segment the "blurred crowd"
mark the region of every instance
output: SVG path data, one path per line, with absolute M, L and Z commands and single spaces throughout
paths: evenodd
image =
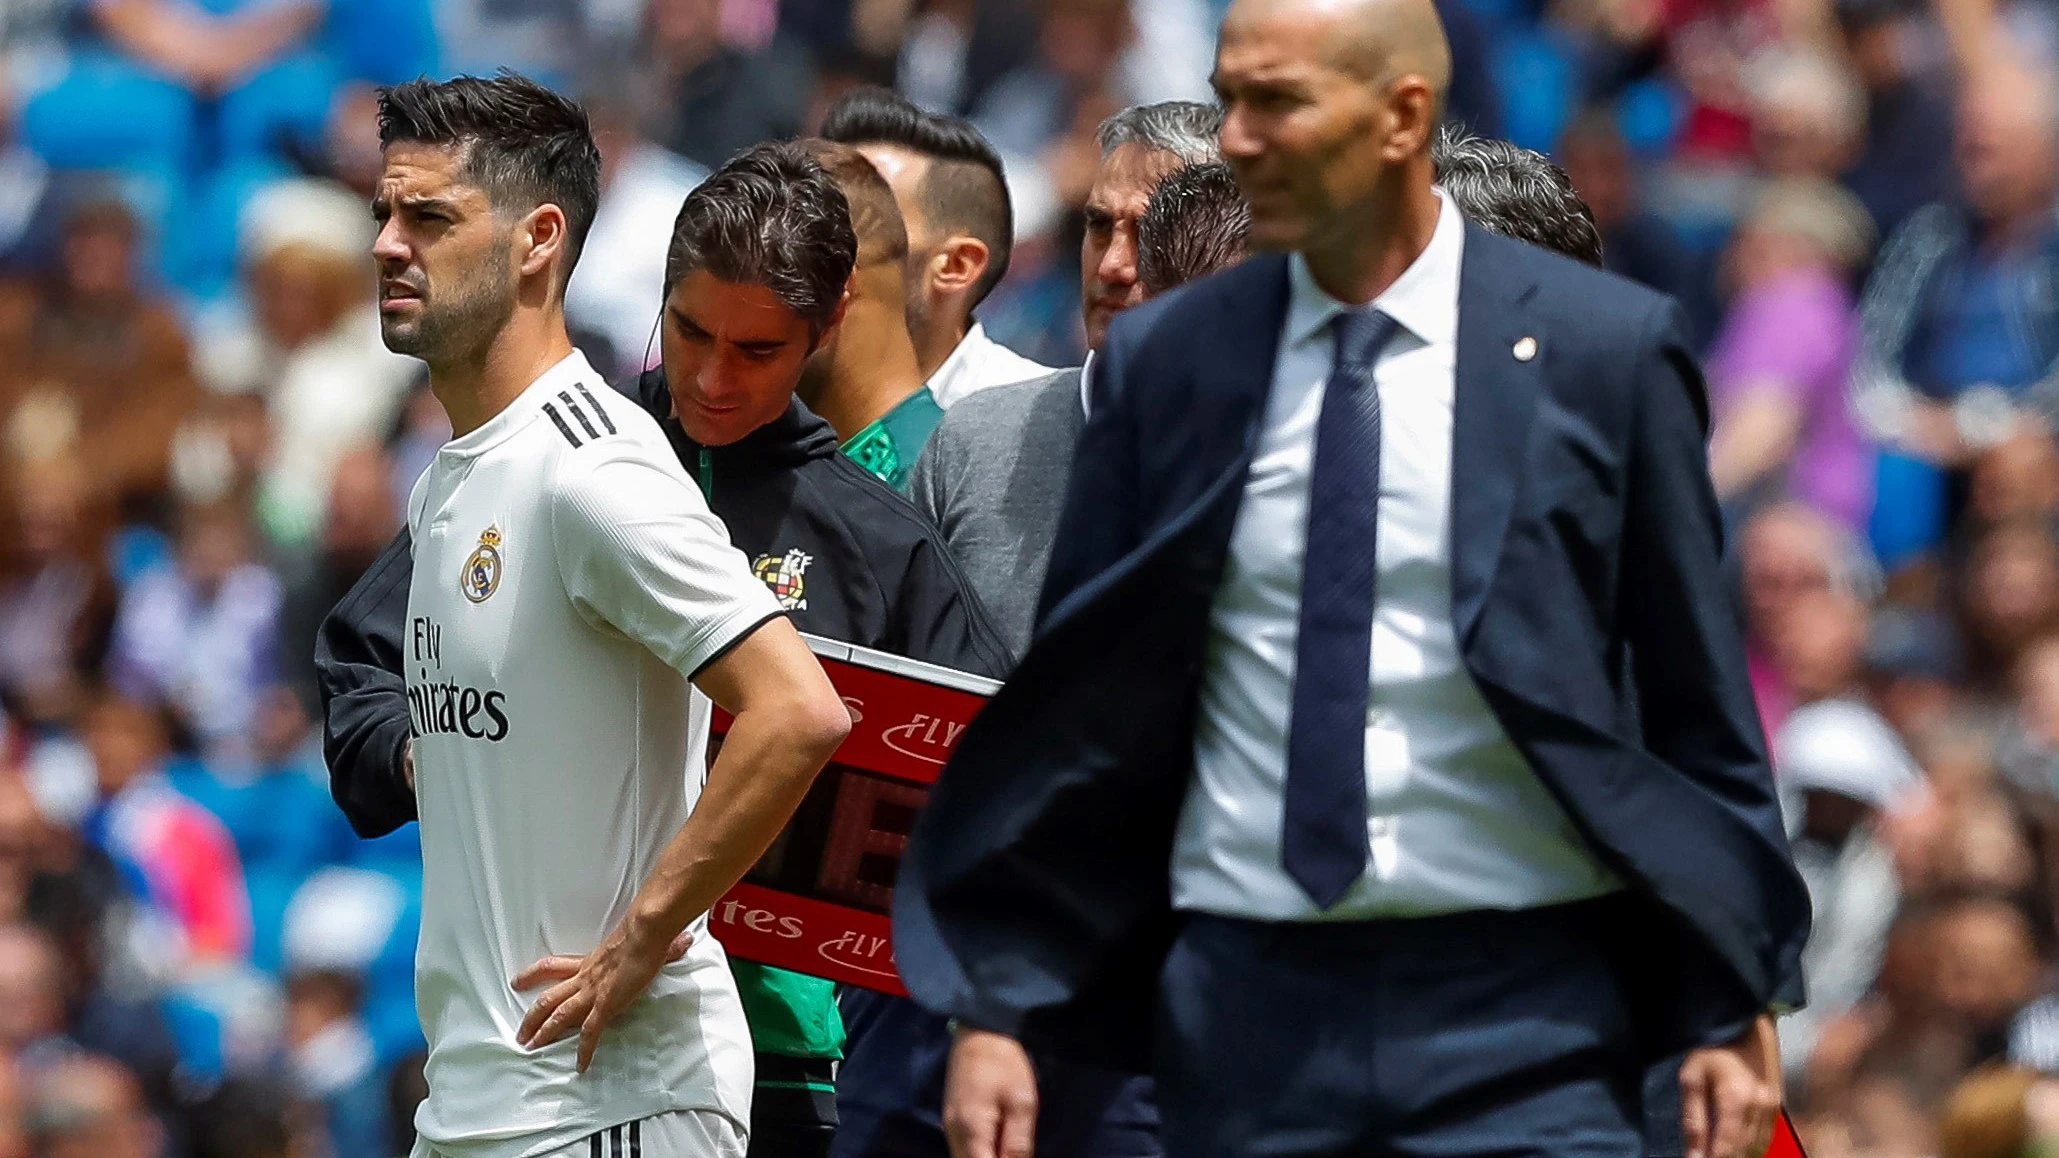
M 405 1152 L 422 1083 L 410 984 L 420 876 L 413 833 L 360 842 L 327 798 L 309 656 L 315 626 L 399 527 L 404 493 L 449 432 L 417 366 L 380 345 L 366 264 L 379 159 L 372 86 L 406 77 L 515 67 L 582 97 L 605 159 L 601 209 L 567 298 L 578 341 L 598 367 L 625 376 L 649 364 L 671 218 L 706 169 L 752 141 L 810 131 L 838 95 L 871 82 L 973 120 L 1005 156 L 1018 234 L 1009 275 L 980 312 L 989 335 L 1049 366 L 1079 363 L 1082 217 L 1103 117 L 1132 102 L 1205 97 L 1219 0 L 0 0 L 0 1155 L 365 1157 Z M 1443 0 L 1457 64 L 1451 117 L 1555 156 L 1596 214 L 1610 267 L 1678 296 L 1704 340 L 1713 412 L 1711 467 L 1731 521 L 1758 698 L 1818 924 L 1805 961 L 1813 1004 L 1782 1024 L 1792 1101 L 1812 1158 L 2010 1158 L 2058 1139 L 2059 957 L 2059 10 L 2047 0 Z

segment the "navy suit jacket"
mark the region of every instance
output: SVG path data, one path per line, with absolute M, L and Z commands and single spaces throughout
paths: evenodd
M 1617 952 L 1649 1058 L 1732 1037 L 1768 1005 L 1801 1002 L 1799 961 L 1810 913 L 1780 822 L 1732 599 L 1721 569 L 1722 530 L 1705 462 L 1706 393 L 1673 302 L 1619 278 L 1468 226 L 1460 282 L 1452 484 L 1453 616 L 1464 664 L 1508 736 L 1633 898 Z M 903 865 L 894 911 L 898 965 L 913 995 L 929 1007 L 1100 1065 L 1147 1067 L 1156 980 L 1178 920 L 1168 902 L 1174 825 L 1191 778 L 1193 730 L 1209 618 L 1267 399 L 1289 294 L 1286 258 L 1268 254 L 1122 314 L 1096 362 L 1093 412 L 1082 434 L 1032 646 L 1011 679 L 963 735 L 922 816 Z M 1537 344 L 1528 361 L 1513 351 L 1527 337 Z M 1320 566 L 1325 543 L 1310 543 L 1310 566 Z

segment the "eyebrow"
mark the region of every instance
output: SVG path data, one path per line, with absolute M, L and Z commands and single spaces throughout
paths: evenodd
M 398 198 L 398 204 L 402 207 L 416 211 L 437 210 L 454 214 L 458 208 L 456 202 L 443 198 L 431 196 L 410 194 Z M 373 214 L 390 211 L 396 201 L 383 195 L 373 197 L 371 207 Z

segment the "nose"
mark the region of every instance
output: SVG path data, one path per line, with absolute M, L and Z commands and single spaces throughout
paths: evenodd
M 373 244 L 372 253 L 376 261 L 382 265 L 407 263 L 412 255 L 402 236 L 397 217 L 390 217 L 382 224 Z
M 727 405 L 727 395 L 732 392 L 734 377 L 723 354 L 718 350 L 710 353 L 702 359 L 695 375 L 696 384 L 702 397 L 706 402 L 718 405 Z
M 1234 103 L 1226 114 L 1219 135 L 1219 149 L 1225 159 L 1231 161 L 1247 161 L 1258 156 L 1263 151 L 1263 141 L 1250 125 L 1248 116 Z
M 1096 271 L 1097 277 L 1104 285 L 1126 287 L 1137 282 L 1137 254 L 1134 222 L 1123 221 L 1118 223 L 1112 231 L 1110 243 L 1102 256 Z

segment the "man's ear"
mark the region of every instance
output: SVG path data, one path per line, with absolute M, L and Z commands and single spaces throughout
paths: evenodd
M 929 264 L 929 281 L 940 292 L 948 296 L 970 293 L 985 275 L 991 262 L 991 251 L 985 242 L 975 237 L 960 234 L 948 238 L 931 258 Z
M 1381 154 L 1390 163 L 1398 163 L 1427 150 L 1439 123 L 1439 103 L 1435 92 L 1423 77 L 1412 73 L 1401 76 L 1386 93 L 1389 132 Z
M 568 223 L 562 208 L 546 202 L 530 212 L 518 228 L 517 236 L 524 246 L 519 262 L 521 276 L 532 277 L 549 270 L 567 251 L 569 246 Z
M 815 349 L 820 349 L 831 341 L 847 313 L 853 294 L 851 286 L 848 282 L 837 303 L 815 342 Z M 852 278 L 856 277 L 855 269 Z

